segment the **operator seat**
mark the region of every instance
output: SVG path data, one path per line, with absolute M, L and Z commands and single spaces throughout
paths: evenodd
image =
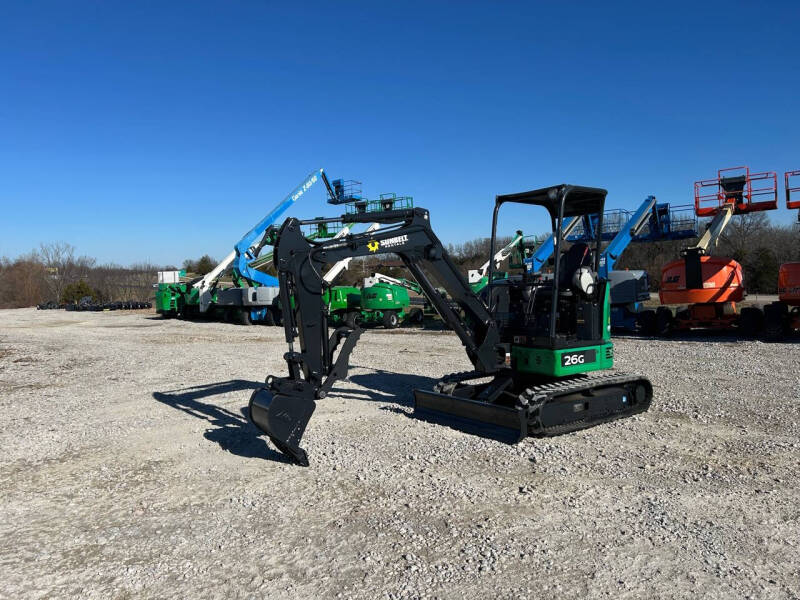
M 572 289 L 581 292 L 587 296 L 592 296 L 596 288 L 596 275 L 592 269 L 593 255 L 587 243 L 580 242 L 572 245 L 561 257 L 559 265 L 559 289 L 568 290 Z
M 586 243 L 579 242 L 572 245 L 560 258 L 559 271 L 559 287 L 566 289 L 571 286 L 573 276 L 578 269 L 585 266 L 591 266 L 592 258 L 590 248 Z

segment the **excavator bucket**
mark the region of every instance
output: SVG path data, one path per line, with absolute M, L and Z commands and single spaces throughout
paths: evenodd
M 526 412 L 522 407 L 513 408 L 457 396 L 426 390 L 414 389 L 414 416 L 425 421 L 450 427 L 468 433 L 510 444 L 516 444 L 526 437 L 528 429 L 528 421 Z
M 261 388 L 254 391 L 249 401 L 249 415 L 251 422 L 268 436 L 278 449 L 302 466 L 308 466 L 309 462 L 305 451 L 299 445 L 307 425 L 316 407 L 315 400 L 299 397 L 291 397 L 279 394 L 275 394 L 267 388 Z

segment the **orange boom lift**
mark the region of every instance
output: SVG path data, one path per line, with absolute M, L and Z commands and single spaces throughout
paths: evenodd
M 733 216 L 777 208 L 777 176 L 775 172 L 751 173 L 747 166 L 719 170 L 716 179 L 697 181 L 694 185 L 695 214 L 699 217 L 713 217 L 707 229 L 696 244 L 683 250 L 680 258 L 665 265 L 662 270 L 659 298 L 662 304 L 688 306 L 677 311 L 670 323 L 670 329 L 674 330 L 739 328 L 746 335 L 756 335 L 762 327 L 763 315 L 759 309 L 752 307 L 739 311 L 736 304 L 744 298 L 745 292 L 742 266 L 731 258 L 711 256 L 707 253 L 715 248 L 720 237 Z
M 790 262 L 782 265 L 779 270 L 778 286 L 779 300 L 764 307 L 764 336 L 767 341 L 779 341 L 793 331 L 800 331 L 800 262 Z M 797 225 L 800 229 L 800 170 L 785 173 L 785 183 L 786 203 L 787 209 L 798 209 L 798 221 Z

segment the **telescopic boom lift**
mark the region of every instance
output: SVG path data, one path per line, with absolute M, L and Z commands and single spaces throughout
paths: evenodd
M 262 320 L 270 323 L 277 318 L 279 313 L 274 306 L 277 296 L 278 279 L 259 269 L 271 261 L 271 253 L 262 254 L 262 249 L 271 242 L 265 232 L 318 181 L 322 180 L 326 187 L 329 203 L 336 204 L 360 200 L 360 189 L 357 182 L 329 181 L 323 169 L 318 169 L 312 172 L 236 243 L 234 249 L 210 272 L 202 277 L 184 283 L 176 279 L 168 284 L 159 285 L 156 301 L 160 311 L 169 314 L 191 315 L 197 313 L 207 313 L 212 307 L 233 314 L 240 323 L 248 324 L 253 321 Z M 350 232 L 348 227 L 335 234 L 322 224 L 309 236 L 330 238 L 344 236 Z M 332 280 L 347 266 L 345 264 L 333 266 L 328 275 Z M 220 282 L 224 275 L 231 275 L 233 287 Z
M 248 314 L 241 319 L 245 322 L 264 316 L 268 323 L 276 319 L 278 313 L 272 311 L 278 292 L 278 279 L 258 269 L 265 263 L 260 256 L 262 248 L 270 243 L 269 236 L 265 235 L 268 229 L 316 183 L 321 180 L 325 184 L 329 203 L 340 203 L 343 199 L 343 188 L 339 188 L 339 196 L 329 181 L 323 169 L 314 170 L 262 219 L 238 241 L 232 253 L 228 256 L 222 269 L 217 268 L 217 277 L 202 283 L 205 292 L 201 297 L 201 313 L 208 308 L 213 291 L 217 291 L 216 298 L 218 304 L 240 306 Z M 220 275 L 226 271 L 229 266 L 235 287 L 225 289 L 215 290 Z M 346 268 L 346 264 L 332 267 L 334 277 Z M 316 235 L 323 236 L 328 235 L 324 227 L 317 229 Z M 334 238 L 349 234 L 349 229 L 337 233 Z
M 620 209 L 609 211 L 604 215 L 603 238 L 611 238 L 600 258 L 600 274 L 609 280 L 611 288 L 611 321 L 612 329 L 632 331 L 640 330 L 646 333 L 653 333 L 657 327 L 658 317 L 656 311 L 644 309 L 643 302 L 650 299 L 648 273 L 643 270 L 615 270 L 616 263 L 630 244 L 683 239 L 696 237 L 696 218 L 686 216 L 688 206 L 671 207 L 669 203 L 657 203 L 655 196 L 650 195 L 632 212 Z M 567 238 L 573 242 L 591 240 L 592 230 L 584 231 L 579 235 L 574 235 Z
M 753 335 L 760 330 L 764 314 L 756 307 L 747 307 L 740 312 L 735 304 L 745 297 L 744 279 L 742 266 L 733 259 L 710 255 L 734 215 L 777 209 L 777 177 L 776 172 L 751 173 L 747 166 L 719 170 L 715 179 L 697 181 L 694 186 L 695 212 L 698 217 L 712 217 L 712 221 L 697 243 L 681 251 L 682 258 L 667 264 L 662 268 L 659 296 L 662 304 L 678 305 L 688 304 L 687 308 L 678 310 L 673 319 L 671 310 L 664 306 L 663 311 L 669 311 L 670 320 L 665 332 L 674 329 L 714 328 L 719 329 L 737 328 L 746 334 Z
M 778 276 L 778 301 L 764 306 L 764 336 L 767 341 L 779 341 L 793 332 L 800 332 L 800 261 L 784 263 L 780 266 Z M 786 172 L 784 176 L 785 186 L 786 207 L 790 210 L 798 209 L 798 232 L 800 232 L 800 170 Z

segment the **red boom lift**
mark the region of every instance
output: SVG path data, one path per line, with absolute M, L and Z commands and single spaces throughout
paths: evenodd
M 778 208 L 776 172 L 751 173 L 747 166 L 719 170 L 716 178 L 694 182 L 695 213 L 699 217 L 714 217 L 697 244 L 682 250 L 680 259 L 670 262 L 662 268 L 660 295 L 661 304 L 688 306 L 677 311 L 670 324 L 672 330 L 740 328 L 744 334 L 755 335 L 762 327 L 763 315 L 758 308 L 750 307 L 739 311 L 735 303 L 744 299 L 743 269 L 734 259 L 709 255 L 733 216 Z
M 791 262 L 781 265 L 779 272 L 778 285 L 779 301 L 764 306 L 764 336 L 767 341 L 779 341 L 791 332 L 800 330 L 800 262 Z M 785 183 L 786 203 L 787 209 L 798 209 L 798 227 L 800 227 L 800 170 L 785 172 Z

